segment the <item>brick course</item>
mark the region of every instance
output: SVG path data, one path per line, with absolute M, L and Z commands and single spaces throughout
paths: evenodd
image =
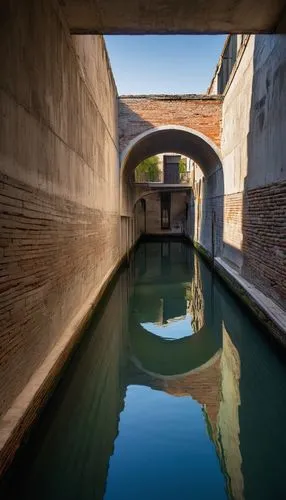
M 254 284 L 284 308 L 286 303 L 286 182 L 281 182 L 260 188 L 248 190 L 245 194 L 244 202 L 243 223 L 243 232 L 244 236 L 243 245 L 244 261 L 243 272 L 243 276 Z
M 192 128 L 208 137 L 219 147 L 221 134 L 221 115 L 222 101 L 220 97 L 202 96 L 161 96 L 123 97 L 119 98 L 119 132 L 120 150 L 122 151 L 133 138 L 149 129 L 155 127 L 167 125 L 177 125 Z
M 6 176 L 2 176 L 0 194 L 0 223 L 1 227 L 0 250 L 0 316 L 1 330 L 0 365 L 0 414 L 5 411 L 59 337 L 68 322 L 76 312 L 89 294 L 102 280 L 108 271 L 119 258 L 119 217 L 118 213 L 90 209 L 58 197 L 49 195 Z

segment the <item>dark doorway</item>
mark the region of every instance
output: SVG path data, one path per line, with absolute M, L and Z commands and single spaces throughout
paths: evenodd
M 169 192 L 165 193 L 161 193 L 161 229 L 170 229 L 170 219 L 171 199 L 171 194 L 172 193 Z
M 164 183 L 167 184 L 179 184 L 180 182 L 179 167 L 179 163 L 181 156 L 182 155 L 164 155 Z

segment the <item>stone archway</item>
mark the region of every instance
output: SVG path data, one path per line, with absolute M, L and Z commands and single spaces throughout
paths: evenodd
M 120 186 L 121 214 L 125 216 L 131 216 L 136 197 L 134 186 L 134 177 L 133 173 L 136 167 L 141 161 L 150 156 L 170 151 L 190 157 L 201 169 L 203 175 L 196 203 L 190 204 L 189 217 L 187 232 L 191 239 L 198 242 L 211 256 L 220 255 L 222 250 L 223 220 L 224 180 L 221 155 L 219 149 L 210 138 L 198 131 L 188 127 L 176 125 L 166 125 L 148 129 L 132 139 L 122 152 L 121 157 Z

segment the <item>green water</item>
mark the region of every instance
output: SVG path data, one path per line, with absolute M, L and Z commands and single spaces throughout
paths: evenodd
M 108 292 L 63 375 L 58 386 L 0 486 L 0 499 L 59 500 L 169 500 L 238 499 L 257 500 L 286 498 L 285 466 L 286 462 L 286 373 L 284 357 L 280 356 L 261 329 L 248 315 L 228 290 L 189 246 L 179 241 L 141 243 L 129 267 L 122 270 Z

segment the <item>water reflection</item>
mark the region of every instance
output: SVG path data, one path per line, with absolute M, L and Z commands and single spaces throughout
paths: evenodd
M 89 327 L 63 378 L 32 433 L 0 487 L 1 498 L 8 499 L 113 499 L 215 499 L 256 500 L 286 497 L 283 472 L 286 455 L 286 439 L 283 425 L 286 414 L 286 376 L 284 363 L 234 298 L 190 247 L 181 242 L 157 242 L 141 244 L 131 265 L 121 273 Z

